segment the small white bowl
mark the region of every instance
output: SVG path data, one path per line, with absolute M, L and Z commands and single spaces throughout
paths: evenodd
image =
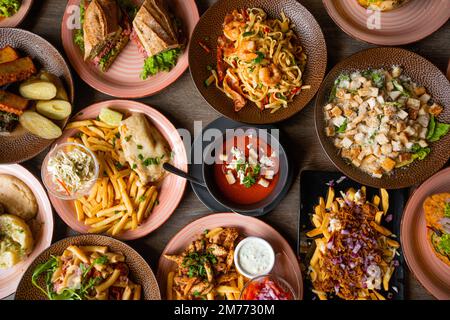
M 238 243 L 235 249 L 234 256 L 235 265 L 239 273 L 243 275 L 247 278 L 252 279 L 257 277 L 263 275 L 269 274 L 272 270 L 275 264 L 275 253 L 272 246 L 265 240 L 261 238 L 257 237 L 247 237 Z M 252 241 L 256 245 L 267 249 L 269 256 L 269 261 L 268 265 L 265 269 L 258 272 L 252 273 L 251 271 L 247 270 L 242 266 L 239 255 L 243 247 L 250 244 Z

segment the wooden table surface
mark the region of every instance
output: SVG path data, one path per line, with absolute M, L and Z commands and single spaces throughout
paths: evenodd
M 313 118 L 313 101 L 303 111 L 279 125 L 289 137 L 297 153 L 293 154 L 297 170 L 295 181 L 287 196 L 275 210 L 262 218 L 280 232 L 290 243 L 295 248 L 298 230 L 297 225 L 299 210 L 299 179 L 298 170 L 306 168 L 310 169 L 333 170 L 335 169 L 322 150 L 315 132 Z M 187 70 L 180 79 L 157 95 L 139 100 L 159 110 L 173 122 L 177 128 L 186 128 L 193 132 L 193 121 L 202 120 L 204 126 L 219 116 L 203 99 L 197 91 Z M 196 197 L 189 185 L 181 204 L 168 221 L 160 228 L 148 236 L 138 240 L 129 242 L 148 262 L 155 271 L 160 254 L 169 241 L 183 226 L 211 212 Z M 328 70 L 338 62 L 356 52 L 373 46 L 353 39 L 340 30 L 327 14 L 320 0 L 301 0 L 300 2 L 315 16 L 322 29 L 326 39 L 328 50 Z M 35 0 L 30 14 L 20 27 L 31 31 L 45 38 L 64 54 L 60 36 L 61 20 L 65 9 L 66 1 L 60 0 Z M 450 21 L 440 30 L 422 41 L 404 47 L 425 57 L 439 67 L 442 71 L 446 71 L 450 49 Z M 98 92 L 82 81 L 73 70 L 75 85 L 75 110 L 77 111 L 96 102 L 111 99 L 111 97 Z M 407 271 L 406 292 L 406 299 L 434 299 Z M 55 222 L 54 241 L 76 234 L 55 214 Z M 22 164 L 37 176 L 40 176 L 40 165 L 48 149 L 35 158 Z M 216 0 L 196 0 L 201 15 Z

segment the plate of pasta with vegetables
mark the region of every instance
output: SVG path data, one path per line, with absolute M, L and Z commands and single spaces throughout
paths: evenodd
M 61 138 L 57 140 L 52 149 L 44 160 L 42 167 L 43 182 L 50 194 L 50 200 L 61 218 L 74 230 L 85 233 L 104 234 L 126 240 L 136 239 L 150 233 L 166 221 L 175 210 L 183 195 L 186 181 L 174 175 L 168 175 L 163 168 L 163 163 L 170 163 L 182 170 L 187 170 L 187 158 L 184 145 L 174 126 L 161 113 L 146 105 L 132 101 L 120 100 L 112 100 L 95 104 L 81 111 L 69 124 Z
M 55 243 L 42 253 L 36 259 L 28 268 L 19 284 L 16 294 L 15 299 L 20 300 L 146 300 L 160 300 L 160 293 L 156 279 L 150 267 L 136 251 L 124 243 L 109 237 L 97 235 L 82 235 L 64 239 Z
M 286 1 L 279 3 L 267 1 L 249 1 L 244 8 L 239 1 L 219 1 L 203 15 L 193 34 L 189 55 L 192 76 L 199 91 L 211 106 L 224 115 L 234 120 L 249 123 L 272 123 L 288 118 L 303 108 L 314 95 L 323 77 L 326 65 L 326 47 L 321 30 L 311 14 L 301 5 L 295 1 Z

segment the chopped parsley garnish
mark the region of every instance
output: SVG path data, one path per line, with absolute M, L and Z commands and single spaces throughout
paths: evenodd
M 160 162 L 160 158 L 148 158 L 143 161 L 143 165 L 147 166 L 152 165 L 158 165 Z
M 248 174 L 244 177 L 243 182 L 243 183 L 246 188 L 250 188 L 252 186 L 256 183 L 256 180 L 254 176 L 250 174 Z
M 142 148 L 143 150 L 143 146 L 138 144 L 137 147 L 137 149 L 141 150 Z
M 262 52 L 258 51 L 256 51 L 257 56 L 258 57 L 254 59 L 253 62 L 255 64 L 260 64 L 265 57 L 265 56 Z
M 131 137 L 132 139 L 132 135 L 129 135 L 125 137 L 125 139 L 127 142 L 130 141 Z
M 174 48 L 176 49 L 171 49 L 150 57 L 146 59 L 144 64 L 144 68 L 141 74 L 141 78 L 144 80 L 151 76 L 163 71 L 169 72 L 176 64 L 181 53 L 181 48 Z

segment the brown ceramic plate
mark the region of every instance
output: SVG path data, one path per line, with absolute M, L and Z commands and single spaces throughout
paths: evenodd
M 61 255 L 66 248 L 70 245 L 89 245 L 108 246 L 109 250 L 123 253 L 126 259 L 125 262 L 128 266 L 130 270 L 130 277 L 132 281 L 142 286 L 142 299 L 147 300 L 160 300 L 161 298 L 157 281 L 151 269 L 145 260 L 132 248 L 126 244 L 110 237 L 99 235 L 79 235 L 81 236 L 70 237 L 59 241 L 55 243 L 39 255 L 28 268 L 21 280 L 18 286 L 15 297 L 16 300 L 41 300 L 46 299 L 45 295 L 31 283 L 31 278 L 34 270 L 39 264 L 44 263 L 49 259 L 51 255 Z
M 411 0 L 404 5 L 391 11 L 385 12 L 375 12 L 360 6 L 357 0 L 323 0 L 323 3 L 329 15 L 340 28 L 349 35 L 359 40 L 379 45 L 401 45 L 416 42 L 430 35 L 440 28 L 450 17 L 450 1 L 446 0 Z
M 450 268 L 435 255 L 431 247 L 427 238 L 427 233 L 425 215 L 423 208 L 423 203 L 428 196 L 439 193 L 450 192 L 450 167 L 439 172 L 422 184 L 413 194 L 409 200 L 406 207 L 401 224 L 401 241 L 405 258 L 408 265 L 415 276 L 428 291 L 437 298 L 446 300 L 450 300 Z
M 0 18 L 0 27 L 15 27 L 19 25 L 24 19 L 28 13 L 33 3 L 33 0 L 22 0 L 22 3 L 20 8 L 16 14 L 10 17 L 4 17 Z
M 314 96 L 318 89 L 325 73 L 327 62 L 327 52 L 325 40 L 320 27 L 310 12 L 298 2 L 294 0 L 252 0 L 248 1 L 236 0 L 220 0 L 206 11 L 197 25 L 192 36 L 191 45 L 189 49 L 189 62 L 191 74 L 198 90 L 205 99 L 216 111 L 233 120 L 240 122 L 256 124 L 265 124 L 278 122 L 287 119 L 303 109 Z M 239 112 L 234 111 L 233 102 L 213 85 L 206 88 L 203 81 L 212 74 L 207 69 L 207 65 L 215 65 L 217 37 L 222 34 L 222 25 L 226 14 L 231 12 L 235 9 L 248 8 L 253 7 L 261 8 L 270 16 L 279 18 L 282 11 L 290 18 L 295 30 L 308 57 L 305 71 L 303 75 L 303 85 L 311 85 L 311 89 L 302 91 L 287 108 L 279 110 L 272 115 L 268 109 L 262 112 L 251 101 Z M 208 55 L 197 42 L 202 41 L 212 49 Z
M 74 87 L 72 77 L 69 68 L 61 54 L 48 42 L 39 36 L 28 31 L 20 29 L 8 28 L 0 28 L 0 48 L 9 45 L 14 48 L 19 50 L 21 56 L 29 55 L 32 59 L 38 69 L 44 69 L 49 72 L 54 74 L 63 80 L 66 90 L 73 105 L 74 97 Z M 0 150 L 5 151 L 0 153 L 0 164 L 23 162 L 34 157 L 52 144 L 53 140 L 42 139 L 28 132 L 19 125 L 12 133 L 6 134 L 0 134 Z M 63 121 L 59 122 L 60 127 L 64 127 L 68 118 Z
M 325 135 L 325 123 L 323 108 L 328 102 L 329 97 L 334 81 L 341 73 L 372 68 L 384 68 L 389 69 L 394 65 L 400 65 L 404 70 L 404 74 L 410 76 L 412 80 L 426 88 L 431 95 L 433 100 L 444 107 L 444 111 L 437 119 L 442 122 L 450 123 L 450 83 L 439 69 L 426 59 L 412 52 L 398 48 L 388 48 L 373 48 L 359 52 L 349 57 L 335 66 L 326 77 L 320 88 L 316 98 L 315 115 L 316 130 L 321 144 L 327 155 L 337 168 L 352 179 L 362 184 L 374 187 L 393 189 L 408 187 L 423 181 L 442 168 L 450 157 L 450 133 L 439 141 L 431 144 L 431 153 L 422 161 L 415 161 L 409 166 L 402 169 L 396 169 L 389 175 L 384 175 L 381 179 L 374 178 L 346 162 L 338 153 L 330 138 Z

